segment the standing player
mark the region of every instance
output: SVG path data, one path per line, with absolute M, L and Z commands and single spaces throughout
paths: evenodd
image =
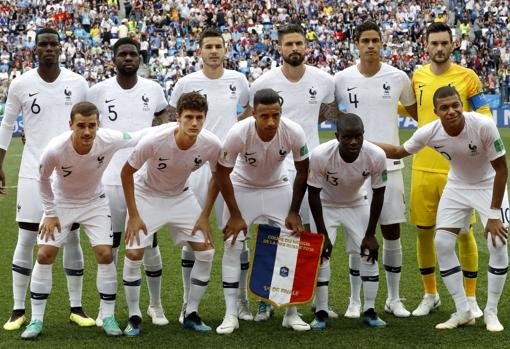
M 281 28 L 278 33 L 279 51 L 283 60 L 283 66 L 268 71 L 255 81 L 250 87 L 250 102 L 252 106 L 255 93 L 260 89 L 269 88 L 274 89 L 282 98 L 282 116 L 299 124 L 305 132 L 308 146 L 312 150 L 320 144 L 318 128 L 318 124 L 329 118 L 334 118 L 338 116 L 338 106 L 334 99 L 334 83 L 330 75 L 317 68 L 304 63 L 306 44 L 305 35 L 302 27 L 297 24 L 290 24 Z M 270 316 L 270 307 L 264 303 L 260 303 L 258 312 L 254 320 L 259 321 L 267 320 Z M 305 228 L 309 231 L 310 216 L 306 196 L 301 209 L 301 214 Z M 292 183 L 296 175 L 296 172 L 290 156 L 286 163 L 289 170 L 289 176 Z M 336 313 L 330 310 L 330 317 L 337 317 Z
M 455 251 L 457 237 L 461 231 L 466 231 L 469 226 L 473 209 L 478 210 L 483 225 L 489 253 L 487 303 L 484 313 L 484 318 L 487 330 L 493 332 L 503 331 L 503 327 L 497 318 L 497 306 L 504 287 L 508 269 L 507 232 L 509 207 L 506 187 L 508 172 L 504 146 L 494 121 L 477 112 L 463 112 L 462 98 L 453 86 L 444 86 L 435 91 L 433 97 L 434 111 L 440 119 L 419 128 L 411 138 L 403 146 L 381 145 L 389 158 L 401 158 L 413 154 L 428 146 L 450 162 L 451 168 L 439 203 L 434 244 L 436 248 L 440 272 L 444 282 L 455 303 L 456 311 L 446 322 L 436 325 L 436 329 L 452 329 L 462 325 L 474 325 L 475 318 L 464 289 L 461 267 Z
M 177 103 L 177 124 L 163 126 L 156 132 L 142 139 L 132 152 L 122 170 L 121 175 L 129 217 L 126 232 L 126 256 L 124 260 L 123 279 L 129 314 L 128 325 L 124 331 L 126 336 L 138 336 L 140 332 L 141 314 L 139 307 L 140 276 L 140 267 L 145 248 L 151 244 L 153 234 L 164 225 L 168 225 L 171 234 L 176 245 L 189 245 L 194 252 L 195 262 L 191 272 L 191 279 L 183 323 L 184 327 L 201 332 L 206 332 L 212 330 L 202 322 L 198 314 L 198 307 L 208 285 L 214 253 L 211 232 L 208 219 L 210 210 L 202 214 L 197 200 L 192 191 L 188 190 L 188 179 L 192 172 L 197 170 L 208 161 L 211 171 L 214 171 L 221 149 L 221 144 L 218 138 L 210 132 L 202 129 L 207 114 L 207 100 L 197 92 L 182 94 Z M 134 181 L 132 176 L 143 166 Z
M 357 26 L 355 39 L 360 55 L 360 63 L 335 74 L 335 93 L 337 101 L 343 101 L 347 106 L 347 112 L 359 114 L 363 120 L 366 139 L 370 141 L 379 141 L 399 145 L 398 106 L 400 100 L 411 115 L 415 115 L 416 103 L 411 87 L 410 81 L 405 73 L 387 64 L 381 62 L 380 53 L 382 43 L 380 28 L 373 22 L 367 21 Z M 404 187 L 402 173 L 403 161 L 387 161 L 388 177 L 383 208 L 379 220 L 383 237 L 383 263 L 386 273 L 388 295 L 385 305 L 385 311 L 400 317 L 410 317 L 410 312 L 406 310 L 400 299 L 399 289 L 402 261 L 402 249 L 400 239 L 400 223 L 405 222 Z M 360 291 L 361 281 L 359 277 L 360 256 L 350 254 L 349 261 L 351 288 L 350 304 L 344 316 L 356 318 L 360 316 Z M 370 198 L 371 188 L 366 187 Z
M 339 226 L 344 225 L 346 251 L 351 255 L 361 255 L 360 273 L 364 289 L 364 307 L 363 322 L 371 327 L 383 327 L 386 323 L 378 317 L 375 311 L 375 301 L 379 284 L 378 245 L 375 235 L 376 226 L 383 206 L 385 186 L 387 180 L 386 159 L 384 152 L 377 146 L 363 140 L 364 127 L 360 117 L 354 114 L 347 113 L 337 120 L 336 139 L 320 145 L 311 153 L 308 181 L 308 197 L 317 232 L 325 236 L 325 245 L 327 253 L 322 260 L 317 281 L 315 319 L 310 325 L 312 329 L 325 329 L 328 316 L 328 286 L 330 278 L 329 256 Z M 368 178 L 373 195 L 370 205 L 363 189 L 365 183 Z
M 237 121 L 237 112 L 238 104 L 246 108 L 239 118 L 243 118 L 251 111 L 248 104 L 249 92 L 249 87 L 247 79 L 243 74 L 233 70 L 224 69 L 223 64 L 226 52 L 225 43 L 221 32 L 214 28 L 206 28 L 201 35 L 199 43 L 199 53 L 203 63 L 203 69 L 188 75 L 178 80 L 171 95 L 170 104 L 170 112 L 175 115 L 177 102 L 183 93 L 196 91 L 206 97 L 208 102 L 208 112 L 204 128 L 223 140 L 228 131 Z M 242 278 L 239 299 L 239 318 L 245 320 L 252 320 L 253 317 L 249 309 L 246 288 L 249 265 L 249 250 L 245 248 L 241 257 Z M 209 182 L 211 178 L 211 172 L 205 166 L 194 172 L 190 180 L 190 185 L 200 204 L 204 207 Z M 182 273 L 184 293 L 184 302 L 188 296 L 190 281 L 190 275 L 194 262 L 194 253 L 185 245 L 182 250 Z M 216 214 L 218 225 L 222 217 L 222 212 L 224 203 L 222 199 L 218 199 L 215 204 Z M 182 323 L 183 311 L 178 321 Z M 187 306 L 183 303 L 183 310 Z
M 425 316 L 440 305 L 440 299 L 437 292 L 435 275 L 436 253 L 434 245 L 434 228 L 439 200 L 447 179 L 449 164 L 441 155 L 429 148 L 424 148 L 413 157 L 410 203 L 411 220 L 417 227 L 417 250 L 418 262 L 425 292 L 423 299 L 419 305 L 413 312 L 413 316 Z M 437 22 L 429 25 L 426 35 L 427 49 L 431 62 L 413 73 L 413 87 L 417 101 L 418 128 L 437 120 L 432 101 L 432 96 L 439 87 L 447 85 L 455 87 L 461 97 L 464 111 L 469 111 L 473 110 L 491 116 L 490 110 L 484 97 L 483 90 L 480 80 L 472 70 L 452 63 L 450 57 L 453 49 L 451 29 L 445 23 Z M 473 233 L 473 229 L 469 229 L 468 233 L 458 235 L 460 260 L 464 277 L 464 283 L 470 306 L 476 317 L 483 315 L 476 301 L 476 282 L 478 267 L 478 255 L 476 242 Z
M 139 44 L 130 38 L 122 38 L 117 41 L 113 47 L 114 61 L 117 71 L 117 75 L 94 86 L 89 91 L 88 100 L 98 106 L 101 117 L 101 126 L 123 131 L 134 131 L 151 126 L 153 119 L 157 119 L 165 110 L 167 103 L 161 86 L 153 81 L 137 76 L 137 71 L 140 64 L 140 51 Z M 126 220 L 126 206 L 123 195 L 120 177 L 120 172 L 130 153 L 131 149 L 123 149 L 115 154 L 103 177 L 103 182 L 110 207 L 112 221 L 114 262 L 117 264 L 121 236 Z M 146 312 L 155 325 L 168 325 L 161 303 L 161 287 L 162 261 L 156 235 L 154 235 L 153 245 L 148 246 L 144 254 L 144 265 L 150 297 L 150 304 Z M 101 312 L 96 319 L 97 326 L 101 326 Z
M 222 150 L 222 156 L 219 161 L 215 180 L 222 193 L 229 211 L 224 213 L 224 253 L 222 263 L 222 272 L 223 286 L 226 305 L 226 314 L 222 323 L 215 331 L 219 334 L 229 334 L 239 327 L 237 306 L 236 302 L 240 278 L 240 257 L 245 241 L 249 237 L 247 227 L 258 218 L 266 218 L 272 223 L 292 230 L 296 233 L 302 232 L 302 226 L 298 211 L 306 189 L 306 181 L 308 170 L 308 151 L 304 131 L 297 123 L 285 118 L 281 118 L 281 98 L 273 89 L 261 89 L 255 95 L 253 101 L 254 117 L 245 119 L 234 125 L 227 135 Z M 308 331 L 311 327 L 301 319 L 295 307 L 288 307 L 281 326 L 299 331 Z M 292 189 L 288 177 L 288 172 L 284 163 L 285 159 L 292 152 L 297 175 Z
M 99 114 L 96 106 L 88 102 L 81 102 L 73 106 L 70 115 L 71 119 L 69 123 L 71 130 L 52 139 L 43 152 L 40 163 L 39 189 L 44 209 L 44 215 L 41 222 L 38 243 L 39 247 L 31 281 L 32 320 L 21 336 L 24 339 L 35 339 L 42 331 L 44 314 L 47 300 L 52 288 L 52 266 L 60 248 L 69 236 L 73 221 L 82 224 L 94 250 L 98 267 L 96 284 L 101 298 L 102 320 L 104 331 L 111 336 L 118 336 L 122 334 L 114 317 L 114 311 L 117 288 L 117 273 L 112 258 L 112 238 L 108 204 L 101 182 L 101 177 L 108 164 L 117 150 L 135 145 L 142 134 L 134 135 L 113 130 L 99 129 Z M 50 178 L 54 174 L 53 184 Z
M 37 188 L 38 165 L 41 153 L 51 138 L 67 130 L 67 119 L 74 104 L 85 100 L 88 86 L 84 78 L 58 65 L 58 60 L 62 50 L 58 32 L 50 28 L 43 28 L 36 35 L 35 55 L 39 58 L 39 67 L 27 72 L 12 82 L 9 89 L 4 118 L 0 127 L 0 194 L 4 193 L 5 177 L 2 166 L 6 152 L 12 137 L 12 129 L 18 115 L 22 114 L 26 139 L 21 162 L 17 191 L 17 203 L 16 220 L 19 226 L 18 239 L 12 262 L 13 292 L 14 304 L 11 316 L 4 326 L 5 330 L 17 330 L 26 322 L 25 311 L 25 298 L 33 263 L 33 248 L 36 243 L 39 226 L 43 212 Z M 87 316 L 82 308 L 83 255 L 80 244 L 78 225 L 73 225 L 72 230 L 64 245 L 63 265 L 66 273 L 71 309 L 70 320 L 82 326 L 94 326 L 94 320 Z

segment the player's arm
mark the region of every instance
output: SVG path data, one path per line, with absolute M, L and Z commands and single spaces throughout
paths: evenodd
M 0 194 L 5 194 L 5 187 L 6 183 L 5 174 L 3 170 L 3 164 L 7 150 L 11 141 L 12 137 L 13 129 L 16 122 L 17 117 L 21 111 L 21 103 L 17 97 L 14 89 L 15 83 L 13 82 L 10 87 L 5 106 L 5 111 L 4 116 L 0 124 Z
M 384 143 L 372 142 L 375 144 L 381 148 L 382 148 L 385 153 L 387 158 L 392 159 L 401 159 L 410 155 L 412 155 L 406 151 L 406 149 L 401 145 L 397 146 L 389 144 Z
M 5 182 L 5 175 L 3 169 L 3 164 L 6 153 L 6 150 L 4 149 L 0 149 L 0 194 L 4 194 L 6 193 L 5 188 L 6 183 Z
M 405 116 L 409 116 L 413 118 L 414 120 L 418 121 L 418 114 L 417 107 L 417 103 L 415 103 L 409 106 L 404 106 L 405 110 L 407 111 L 407 115 Z
M 247 103 L 244 107 L 243 111 L 237 116 L 238 121 L 239 121 L 251 116 L 253 113 L 253 108 L 248 104 Z
M 373 189 L 373 195 L 370 207 L 370 213 L 368 225 L 365 234 L 364 238 L 361 244 L 361 254 L 368 256 L 367 261 L 369 262 L 376 263 L 378 259 L 378 250 L 379 246 L 375 234 L 376 228 L 382 209 L 384 198 L 385 186 Z M 366 250 L 368 250 L 368 255 L 366 255 Z
M 310 208 L 311 213 L 317 228 L 317 233 L 324 235 L 324 244 L 322 254 L 322 259 L 329 259 L 332 251 L 332 246 L 324 221 L 323 217 L 322 204 L 320 197 L 321 188 L 318 188 L 308 184 L 308 200 Z
M 219 163 L 218 162 L 214 175 L 214 179 L 218 186 L 228 207 L 230 213 L 230 217 L 223 230 L 224 236 L 224 240 L 226 240 L 232 236 L 232 244 L 234 244 L 238 234 L 242 231 L 246 236 L 247 230 L 247 226 L 243 218 L 236 201 L 233 186 L 230 177 L 233 167 L 226 167 Z
M 468 98 L 471 108 L 475 111 L 482 114 L 492 117 L 490 107 L 483 92 L 483 86 L 479 78 L 474 71 L 471 71 L 467 78 L 465 82 L 468 86 L 467 91 L 468 89 L 469 98 Z
M 321 123 L 325 121 L 326 120 L 330 120 L 334 121 L 341 117 L 344 113 L 339 110 L 338 103 L 336 99 L 332 102 L 327 104 L 326 103 L 322 103 L 320 107 L 319 114 L 319 123 Z
M 306 182 L 308 176 L 309 162 L 308 158 L 298 161 L 294 162 L 296 170 L 297 171 L 293 186 L 293 191 L 291 204 L 288 215 L 285 222 L 287 228 L 293 231 L 293 234 L 300 234 L 303 230 L 301 219 L 299 213 L 303 197 L 306 191 L 307 186 Z
M 123 167 L 121 173 L 121 178 L 122 184 L 126 205 L 128 212 L 128 220 L 125 239 L 126 245 L 131 245 L 135 242 L 140 245 L 139 232 L 141 229 L 147 236 L 147 229 L 139 214 L 137 207 L 135 198 L 134 179 L 134 174 L 138 170 L 131 166 L 128 160 Z
M 61 227 L 57 213 L 54 198 L 54 194 L 52 189 L 50 177 L 55 168 L 55 156 L 50 154 L 50 150 L 45 150 L 41 158 L 39 169 L 39 190 L 45 218 L 42 221 L 39 228 L 39 233 L 44 241 L 48 241 L 48 239 L 55 240 L 54 233 L 55 228 L 61 233 Z
M 171 106 L 167 106 L 162 110 L 158 112 L 154 113 L 154 116 L 152 122 L 152 126 L 156 126 L 167 123 L 171 121 L 175 121 L 175 114 L 173 114 L 170 110 Z M 175 107 L 174 110 L 175 112 Z
M 501 207 L 506 189 L 506 185 L 508 177 L 508 171 L 505 155 L 501 156 L 490 162 L 496 173 L 493 186 L 491 205 L 491 215 L 488 220 L 484 231 L 486 238 L 490 231 L 493 244 L 496 245 L 496 236 L 498 236 L 505 245 L 509 234 L 508 233 L 507 229 L 503 226 L 501 218 Z

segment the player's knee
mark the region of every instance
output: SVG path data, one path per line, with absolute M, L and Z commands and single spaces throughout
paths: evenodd
M 21 231 L 20 233 L 19 231 L 17 245 L 29 248 L 33 248 L 36 245 L 37 241 L 37 233 L 32 231 Z
M 237 256 L 240 258 L 242 251 L 243 253 L 244 247 L 244 243 L 241 241 L 236 241 L 233 245 L 231 241 L 224 241 L 224 254 L 230 256 Z
M 455 234 L 452 232 L 442 230 L 438 230 L 436 233 L 434 240 L 434 245 L 438 254 L 448 253 L 453 247 L 453 252 L 455 248 L 455 244 L 454 243 L 453 245 L 451 240 L 447 238 L 449 233 L 450 234 Z
M 161 268 L 162 264 L 162 260 L 160 252 L 159 247 L 154 248 L 150 247 L 149 247 L 145 249 L 143 260 L 144 265 L 146 268 L 157 267 Z
M 95 248 L 95 252 L 96 260 L 98 264 L 108 264 L 112 262 L 113 260 L 112 251 L 110 246 L 96 246 Z
M 53 264 L 54 261 L 56 257 L 58 250 L 58 249 L 47 246 L 42 246 L 44 247 L 40 247 L 37 253 L 37 261 L 39 264 L 43 264 L 47 265 L 49 264 Z
M 499 237 L 496 237 L 496 243 L 494 244 L 492 240 L 491 234 L 489 234 L 487 241 L 488 248 L 490 257 L 490 263 L 492 267 L 504 267 L 508 266 L 508 252 L 507 247 Z
M 140 261 L 143 259 L 144 253 L 144 249 L 127 249 L 125 253 L 127 258 L 133 261 Z
M 435 228 L 434 227 L 434 225 L 430 226 L 425 226 L 417 225 L 416 227 L 419 229 L 423 230 L 427 230 Z
M 215 250 L 213 249 L 207 249 L 209 250 L 195 251 L 195 257 L 196 261 L 207 263 L 212 263 L 213 261 Z
M 400 223 L 395 223 L 397 224 L 381 225 L 381 232 L 383 236 L 384 239 L 389 240 L 395 240 L 400 238 Z
M 121 241 L 121 237 L 122 233 L 120 232 L 114 232 L 113 235 L 113 239 L 112 248 L 119 248 L 120 246 Z

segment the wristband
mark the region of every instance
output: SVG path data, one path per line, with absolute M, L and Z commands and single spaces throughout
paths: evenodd
M 501 220 L 501 211 L 502 210 L 498 209 L 491 208 L 489 211 L 488 219 L 497 219 Z

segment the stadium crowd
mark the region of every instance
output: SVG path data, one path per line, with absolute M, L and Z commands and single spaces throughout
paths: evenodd
M 306 27 L 308 62 L 332 74 L 353 64 L 358 57 L 353 40 L 353 32 L 356 25 L 371 17 L 382 26 L 384 43 L 381 53 L 385 61 L 409 74 L 426 61 L 423 35 L 426 24 L 435 21 L 445 21 L 455 30 L 453 62 L 472 68 L 481 78 L 487 93 L 501 94 L 504 102 L 510 101 L 510 50 L 508 8 L 508 2 L 469 0 L 432 1 L 354 0 L 343 1 L 323 0 L 264 1 L 196 0 L 121 0 L 121 5 L 115 0 L 67 0 L 61 1 L 43 0 L 1 1 L 0 2 L 0 102 L 4 102 L 9 81 L 35 66 L 33 51 L 36 30 L 46 26 L 57 27 L 63 43 L 62 64 L 85 77 L 91 85 L 114 75 L 111 46 L 119 38 L 131 36 L 140 42 L 147 75 L 161 83 L 168 97 L 178 78 L 200 69 L 197 53 L 199 31 L 208 26 L 216 26 L 222 31 L 228 47 L 226 67 L 244 72 L 251 83 L 265 71 L 282 63 L 276 46 L 277 28 L 283 22 L 296 21 Z

